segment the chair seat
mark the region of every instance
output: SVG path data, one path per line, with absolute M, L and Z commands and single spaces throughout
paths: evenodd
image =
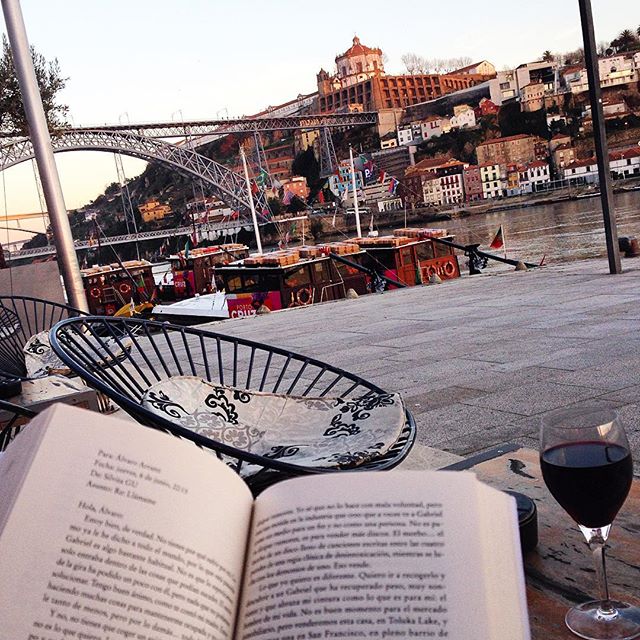
M 398 440 L 405 423 L 405 408 L 399 394 L 371 393 L 357 398 L 311 397 L 253 391 L 212 383 L 195 376 L 174 376 L 151 385 L 143 395 L 142 406 L 162 417 L 213 440 L 272 459 L 287 458 L 287 462 L 311 467 L 334 468 L 349 468 L 358 466 L 387 453 Z M 240 474 L 248 476 L 260 469 L 255 465 L 246 465 Z
M 72 371 L 56 354 L 51 347 L 48 330 L 36 334 L 29 339 L 23 349 L 27 374 L 26 378 L 35 379 L 51 375 L 74 376 Z M 98 359 L 102 358 L 104 365 L 114 358 L 120 358 L 124 352 L 115 339 L 110 337 L 104 337 L 99 341 L 92 336 L 88 336 L 84 349 L 93 353 L 94 358 Z M 131 339 L 122 337 L 121 341 L 125 351 L 131 347 Z

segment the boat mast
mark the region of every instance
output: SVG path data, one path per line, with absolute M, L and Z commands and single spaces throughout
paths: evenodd
M 354 204 L 354 210 L 356 225 L 356 229 L 357 237 L 362 237 L 359 212 L 355 173 L 354 165 L 353 152 L 352 146 L 350 144 L 349 148 L 350 158 L 350 162 L 352 185 Z
M 249 200 L 255 236 L 258 251 L 259 255 L 263 253 L 261 240 L 255 207 L 248 171 L 245 153 L 243 147 L 240 145 L 240 152 L 242 160 L 244 172 L 247 188 L 247 192 Z

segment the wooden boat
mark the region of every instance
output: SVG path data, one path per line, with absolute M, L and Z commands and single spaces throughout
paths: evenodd
M 205 294 L 212 293 L 216 287 L 213 278 L 214 268 L 221 265 L 247 257 L 249 253 L 247 246 L 240 244 L 224 244 L 201 248 L 195 248 L 189 251 L 181 251 L 177 254 L 170 256 L 172 282 L 161 283 L 160 298 L 179 300 L 192 297 L 197 294 Z
M 82 277 L 90 313 L 96 315 L 127 315 L 133 300 L 133 307 L 138 309 L 137 313 L 151 306 L 149 302 L 152 298 L 155 287 L 151 263 L 144 260 L 133 260 L 107 265 L 98 265 L 80 270 Z
M 329 253 L 336 253 L 347 257 L 355 264 L 360 264 L 366 255 L 355 243 L 339 242 L 273 252 L 246 258 L 242 261 L 215 268 L 215 278 L 225 290 L 229 317 L 242 317 L 254 315 L 262 305 L 272 311 L 282 309 L 309 305 L 314 303 L 345 298 L 350 288 L 359 294 L 369 293 L 370 289 L 370 277 L 355 266 L 340 263 L 330 258 Z
M 366 258 L 363 262 L 364 266 L 384 276 L 407 286 L 412 286 L 423 283 L 427 283 L 432 275 L 438 275 L 442 280 L 460 277 L 459 265 L 453 247 L 433 241 L 433 237 L 452 240 L 453 236 L 448 235 L 446 229 L 418 228 L 402 228 L 394 231 L 394 235 L 357 238 L 353 241 L 366 251 Z M 389 285 L 391 289 L 395 285 Z

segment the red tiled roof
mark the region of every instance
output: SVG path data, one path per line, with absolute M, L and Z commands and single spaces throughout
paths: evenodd
M 596 161 L 595 156 L 587 159 L 581 160 L 577 160 L 571 163 L 564 168 L 569 169 L 589 166 L 592 165 L 596 165 Z
M 572 144 L 566 143 L 558 145 L 555 149 L 554 152 L 559 150 L 563 150 L 572 148 L 571 145 Z
M 346 57 L 351 57 L 370 54 L 376 54 L 381 55 L 382 53 L 381 49 L 377 48 L 370 48 L 366 46 L 361 44 L 359 38 L 356 36 L 354 36 L 352 46 L 346 51 L 343 54 L 336 56 L 336 61 L 341 58 Z
M 548 163 L 544 161 L 540 160 L 536 161 L 534 161 L 527 164 L 527 168 L 548 167 Z
M 640 147 L 632 147 L 618 151 L 613 151 L 609 153 L 609 159 L 612 160 L 630 159 L 631 158 L 640 156 Z

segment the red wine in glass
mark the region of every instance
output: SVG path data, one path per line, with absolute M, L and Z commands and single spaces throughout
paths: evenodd
M 613 521 L 628 495 L 634 475 L 629 444 L 622 424 L 614 411 L 585 407 L 575 407 L 554 412 L 544 417 L 541 432 L 540 461 L 543 478 L 552 495 L 577 523 L 592 551 L 601 592 L 601 599 L 583 603 L 569 610 L 564 619 L 568 628 L 577 635 L 588 640 L 629 640 L 640 637 L 640 608 L 609 598 L 604 557 L 605 544 Z
M 541 455 L 541 466 L 545 483 L 557 501 L 577 523 L 590 528 L 604 527 L 612 523 L 630 490 L 633 474 L 633 466 L 629 450 L 625 446 L 597 441 L 563 443 L 548 449 Z

